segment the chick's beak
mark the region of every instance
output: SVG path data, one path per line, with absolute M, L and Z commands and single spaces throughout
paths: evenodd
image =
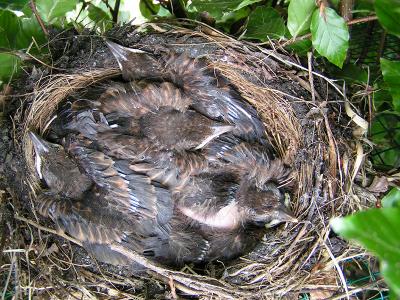
M 28 132 L 29 136 L 33 144 L 35 151 L 35 168 L 38 174 L 40 179 L 42 179 L 43 178 L 41 170 L 42 165 L 42 161 L 41 156 L 42 155 L 49 152 L 49 147 L 47 146 L 47 142 L 34 133 L 32 132 Z
M 265 224 L 265 228 L 270 228 L 275 226 L 281 223 L 288 222 L 298 223 L 298 219 L 294 217 L 293 213 L 285 206 L 282 203 L 282 205 L 273 211 L 271 221 Z
M 49 152 L 49 148 L 46 144 L 48 143 L 31 131 L 28 133 L 31 140 L 35 149 L 35 152 L 39 155 Z
M 145 53 L 147 52 L 137 49 L 127 48 L 115 43 L 108 40 L 105 41 L 105 42 L 107 46 L 110 50 L 119 63 L 120 67 L 122 67 L 121 63 L 128 60 L 129 53 L 138 53 L 140 54 Z
M 290 222 L 297 223 L 299 222 L 297 218 L 295 218 L 295 217 L 291 211 L 284 205 L 282 205 L 278 210 L 278 214 L 277 218 L 283 222 Z

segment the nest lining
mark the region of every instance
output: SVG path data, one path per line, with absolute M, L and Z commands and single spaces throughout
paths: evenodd
M 293 297 L 299 293 L 319 289 L 330 293 L 348 290 L 338 264 L 342 259 L 360 254 L 360 249 L 344 244 L 335 254 L 330 243 L 328 222 L 331 217 L 349 213 L 356 205 L 353 198 L 347 196 L 341 188 L 350 179 L 337 162 L 346 152 L 349 158 L 352 152 L 349 142 L 343 139 L 343 130 L 331 122 L 328 117 L 329 111 L 335 111 L 335 106 L 340 99 L 319 76 L 321 88 L 318 97 L 329 102 L 328 111 L 321 109 L 321 102 L 311 101 L 312 90 L 305 80 L 293 73 L 293 69 L 281 63 L 293 64 L 293 59 L 273 51 L 263 49 L 248 43 L 239 42 L 207 27 L 202 27 L 204 32 L 161 23 L 157 24 L 146 24 L 128 33 L 124 29 L 114 32 L 114 36 L 126 42 L 126 46 L 140 45 L 145 48 L 156 46 L 161 35 L 176 42 L 170 47 L 177 52 L 186 49 L 193 57 L 204 56 L 209 57 L 209 66 L 228 78 L 246 100 L 256 108 L 266 126 L 267 134 L 283 161 L 293 166 L 293 181 L 296 187 L 291 196 L 291 207 L 301 222 L 297 224 L 287 224 L 269 232 L 252 253 L 225 266 L 219 265 L 205 271 L 208 276 L 172 270 L 161 267 L 134 253 L 125 254 L 145 266 L 148 274 L 168 284 L 173 298 L 176 288 L 187 294 L 207 298 L 272 298 L 283 296 Z M 36 217 L 33 198 L 40 185 L 34 170 L 33 147 L 27 133 L 29 129 L 44 134 L 55 111 L 68 96 L 86 87 L 120 75 L 120 70 L 111 65 L 99 69 L 71 70 L 67 73 L 61 73 L 47 76 L 36 84 L 31 99 L 26 99 L 30 104 L 28 109 L 19 111 L 15 118 L 22 129 L 16 140 L 21 141 L 22 149 L 28 171 L 25 178 L 31 190 L 31 203 L 33 212 Z M 100 275 L 80 267 L 75 276 L 84 280 L 69 281 L 54 272 L 45 281 L 82 295 L 95 295 L 100 292 L 83 283 L 102 284 L 101 294 L 105 291 L 121 296 L 137 297 L 133 291 L 127 292 L 126 287 L 133 283 L 125 277 L 103 273 L 99 267 Z M 39 253 L 35 259 L 42 270 L 47 268 L 46 264 L 73 267 L 72 259 L 67 263 L 59 252 L 46 257 Z M 60 235 L 39 224 L 39 220 L 34 221 L 30 218 L 18 217 L 22 221 L 41 229 L 42 233 L 31 241 L 44 251 L 46 244 L 42 237 L 45 231 Z M 80 244 L 69 236 L 62 236 L 76 244 Z M 56 263 L 48 257 L 58 257 Z M 291 87 L 285 90 L 285 84 Z M 139 289 L 140 283 L 134 285 Z

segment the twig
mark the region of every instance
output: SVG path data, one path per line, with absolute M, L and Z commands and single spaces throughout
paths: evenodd
M 38 22 L 42 30 L 47 37 L 49 34 L 45 26 L 43 21 L 40 16 L 36 8 L 36 6 L 34 0 L 30 0 L 29 3 L 30 7 Z
M 8 286 L 10 282 L 11 277 L 13 272 L 14 266 L 15 268 L 16 260 L 15 253 L 12 253 L 12 257 L 10 267 L 5 283 L 3 283 L 3 288 L 4 286 L 3 292 L 2 290 L 1 300 L 4 300 L 6 296 Z
M 371 282 L 370 282 L 359 287 L 348 291 L 348 292 L 326 299 L 329 300 L 337 300 L 342 299 L 360 292 L 367 290 L 367 288 L 374 285 L 378 285 L 378 284 L 383 282 L 383 279 L 379 279 L 379 280 Z
M 308 67 L 309 79 L 311 94 L 312 98 L 312 102 L 315 103 L 315 92 L 313 80 L 312 65 L 312 52 L 308 52 L 307 54 L 308 58 Z
M 173 299 L 178 299 L 176 292 L 174 281 L 171 275 L 169 278 L 169 284 L 171 291 L 171 295 Z
M 356 24 L 369 22 L 373 21 L 378 20 L 378 17 L 375 15 L 371 15 L 373 16 L 368 16 L 363 18 L 355 19 L 348 22 L 347 23 L 348 26 L 354 25 Z
M 329 148 L 328 152 L 330 164 L 329 165 L 329 173 L 332 179 L 336 179 L 337 177 L 337 165 L 339 164 L 338 159 L 338 154 L 336 150 L 336 142 L 332 131 L 330 127 L 328 118 L 326 114 L 327 113 L 323 113 L 326 131 L 329 143 Z M 333 195 L 334 194 L 336 193 L 337 185 L 336 185 L 332 187 L 333 191 Z
M 222 297 L 227 299 L 231 298 L 231 294 L 229 292 L 230 288 L 207 282 L 214 279 L 209 279 L 205 280 L 205 278 L 201 276 L 196 276 L 185 274 L 184 275 L 178 272 L 173 272 L 162 268 L 151 262 L 144 257 L 119 245 L 111 244 L 110 249 L 122 254 L 147 268 L 153 274 L 155 273 L 165 279 L 170 279 L 171 277 L 174 281 L 174 285 L 180 289 L 186 289 L 190 290 L 192 294 L 201 294 L 199 287 L 201 286 L 213 290 L 214 293 Z M 80 246 L 82 246 L 81 242 L 63 233 L 50 228 L 45 227 L 29 219 L 16 215 L 15 219 L 25 222 L 39 229 L 62 237 Z
M 352 20 L 348 22 L 347 23 L 348 26 L 351 26 L 356 24 L 369 22 L 374 21 L 378 19 L 376 15 L 372 15 L 374 16 L 369 16 L 362 18 Z M 294 43 L 304 40 L 309 39 L 312 35 L 313 34 L 309 33 L 299 37 L 290 39 L 281 45 L 283 47 L 285 47 Z
M 378 53 L 376 61 L 378 63 L 380 63 L 380 59 L 382 56 L 384 52 L 384 50 L 386 39 L 387 32 L 385 31 L 383 31 L 381 35 L 380 45 L 379 46 Z
M 348 22 L 353 19 L 351 18 L 353 17 L 352 12 L 355 0 L 341 0 L 340 3 L 340 13 L 343 18 L 346 22 Z
M 114 8 L 112 11 L 112 19 L 114 23 L 117 23 L 118 19 L 118 16 L 120 4 L 120 0 L 116 0 Z
M 23 217 L 16 215 L 15 214 L 15 219 L 22 221 L 37 228 L 37 229 L 45 231 L 62 237 L 80 246 L 82 246 L 82 244 L 79 240 L 75 239 L 72 237 L 68 236 L 65 234 L 56 230 L 43 226 L 33 221 Z
M 110 12 L 113 16 L 113 9 L 108 2 L 108 0 L 102 0 L 102 1 L 110 11 Z

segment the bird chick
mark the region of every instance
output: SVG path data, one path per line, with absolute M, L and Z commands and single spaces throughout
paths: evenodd
M 206 146 L 205 150 L 207 159 L 211 163 L 236 174 L 240 177 L 251 182 L 258 187 L 262 189 L 265 184 L 271 181 L 280 184 L 286 183 L 290 175 L 291 170 L 278 158 L 275 157 L 271 146 L 259 144 L 255 142 L 251 143 L 241 140 L 228 133 L 219 137 Z
M 106 42 L 121 68 L 124 82 L 110 81 L 107 86 L 98 86 L 76 96 L 60 110 L 57 125 L 51 124 L 50 128 L 63 145 L 52 144 L 33 133 L 29 133 L 35 152 L 35 166 L 39 177 L 45 181 L 49 188 L 38 200 L 43 202 L 39 205 L 40 213 L 48 216 L 63 230 L 77 239 L 100 260 L 117 264 L 129 262 L 119 253 L 115 253 L 109 245 L 117 244 L 164 264 L 177 265 L 190 262 L 201 263 L 216 259 L 228 260 L 243 254 L 259 239 L 265 226 L 274 226 L 280 223 L 297 221 L 283 203 L 283 196 L 277 185 L 288 175 L 287 169 L 274 154 L 266 140 L 264 126 L 255 109 L 245 101 L 226 78 L 211 69 L 200 60 L 172 53 L 157 56 L 140 50 L 126 48 L 111 42 Z
M 235 179 L 235 175 L 227 173 L 215 174 L 205 174 L 192 179 L 177 192 L 178 203 L 177 204 L 178 208 L 183 214 L 197 222 L 206 228 L 211 228 L 211 230 L 234 231 L 241 227 L 245 228 L 253 226 L 264 227 L 266 224 L 269 228 L 283 222 L 297 222 L 293 215 L 286 207 L 283 203 L 283 196 L 275 184 L 271 183 L 267 184 L 261 189 L 244 180 L 239 184 Z
M 48 187 L 54 192 L 73 199 L 77 199 L 92 186 L 92 182 L 88 176 L 80 170 L 76 162 L 72 158 L 68 156 L 63 147 L 59 145 L 47 142 L 33 132 L 28 132 L 29 136 L 33 144 L 35 153 L 35 167 L 40 179 L 44 179 Z
M 107 45 L 116 59 L 122 72 L 123 78 L 127 81 L 146 78 L 167 81 L 172 81 L 173 84 L 180 89 L 185 97 L 192 99 L 187 103 L 193 109 L 211 119 L 224 122 L 235 126 L 233 133 L 239 137 L 249 141 L 261 140 L 265 133 L 265 129 L 255 109 L 242 99 L 240 95 L 231 85 L 227 84 L 227 80 L 208 67 L 198 59 L 193 59 L 189 57 L 184 53 L 179 55 L 174 53 L 165 54 L 156 60 L 151 54 L 141 50 L 124 47 L 110 41 L 106 41 Z

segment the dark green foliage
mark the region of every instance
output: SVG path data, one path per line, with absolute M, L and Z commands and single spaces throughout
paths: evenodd
M 249 17 L 246 30 L 243 36 L 248 39 L 257 39 L 264 42 L 268 40 L 268 38 L 274 39 L 274 38 L 278 39 L 284 36 L 286 29 L 283 18 L 279 14 L 274 8 L 262 6 L 259 6 L 253 11 L 249 15 Z

